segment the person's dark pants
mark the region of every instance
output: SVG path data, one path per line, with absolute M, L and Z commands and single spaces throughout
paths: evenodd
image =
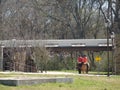
M 81 73 L 81 68 L 83 63 L 78 63 L 78 71 L 80 75 Z

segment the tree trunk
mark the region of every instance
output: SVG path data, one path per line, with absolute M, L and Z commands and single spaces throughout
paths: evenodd
M 2 8 L 1 4 L 1 0 L 0 1 L 0 29 L 1 31 L 2 19 L 2 12 L 1 8 Z
M 115 59 L 114 61 L 115 65 L 114 64 L 115 68 L 115 74 L 120 74 L 120 33 L 118 36 L 117 34 L 115 39 L 116 47 L 114 55 Z
M 118 0 L 116 0 L 116 9 L 115 20 L 114 18 L 115 22 L 114 20 L 114 26 L 113 26 L 115 34 L 116 34 L 115 40 L 116 46 L 114 55 L 115 59 L 115 72 L 116 74 L 120 74 L 120 1 Z

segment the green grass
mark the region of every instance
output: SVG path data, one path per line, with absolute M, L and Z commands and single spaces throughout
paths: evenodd
M 0 85 L 0 90 L 120 90 L 120 76 L 109 76 L 111 77 L 103 76 L 67 76 L 70 77 L 74 78 L 74 82 L 72 83 L 49 83 L 34 85 L 26 86 L 28 85 L 20 86 L 12 86 Z M 11 76 L 9 77 L 18 76 L 30 76 L 28 77 L 33 76 L 42 77 L 45 76 L 43 77 L 47 76 L 45 77 L 51 77 L 55 76 L 53 77 L 66 76 L 64 75 L 42 75 L 38 74 L 34 75 L 34 74 L 29 75 L 17 74 L 12 73 L 10 74 L 0 74 L 0 77 L 7 77 Z

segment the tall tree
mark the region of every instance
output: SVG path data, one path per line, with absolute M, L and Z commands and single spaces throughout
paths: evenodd
M 115 36 L 116 46 L 114 56 L 115 60 L 114 58 L 115 65 L 114 63 L 115 67 L 115 70 L 116 74 L 120 74 L 120 66 L 119 68 L 120 64 L 120 55 L 119 57 L 120 51 L 120 41 L 119 43 L 120 35 L 120 1 L 118 0 L 111 0 L 103 1 L 105 0 L 101 1 L 103 0 L 99 1 L 100 7 L 100 9 L 104 17 L 105 21 L 106 23 L 106 21 L 109 22 L 109 29 L 108 27 L 109 31 L 109 35 L 112 33 L 110 32 L 114 32 L 116 37 Z M 105 7 L 105 11 L 106 10 L 105 12 L 103 7 L 102 9 L 102 7 L 107 4 L 107 7 Z M 106 14 L 106 11 L 108 12 Z
M 2 14 L 2 10 L 1 7 L 2 9 L 1 4 L 1 0 L 0 1 L 0 23 L 1 23 Z M 0 24 L 0 25 L 1 25 L 2 24 Z
M 116 62 L 116 68 L 115 66 L 116 70 L 116 74 L 120 74 L 120 40 L 119 42 L 120 38 L 120 0 L 116 0 L 115 5 L 116 5 L 114 14 L 115 14 L 113 26 L 113 31 L 114 31 L 116 35 L 116 39 L 115 37 L 116 41 L 115 57 L 115 62 L 116 60 L 115 64 Z

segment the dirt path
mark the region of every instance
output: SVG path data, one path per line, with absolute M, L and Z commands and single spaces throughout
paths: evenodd
M 59 71 L 61 72 L 57 71 L 49 71 L 41 73 L 42 72 L 37 73 L 33 73 L 19 72 L 11 72 L 7 71 L 9 72 L 0 72 L 0 73 L 7 74 L 13 73 L 18 74 L 38 74 L 45 75 L 43 74 L 48 75 L 73 75 L 86 76 L 108 76 L 106 75 L 101 75 L 87 74 L 78 74 L 78 72 L 73 73 L 71 72 L 63 72 Z

